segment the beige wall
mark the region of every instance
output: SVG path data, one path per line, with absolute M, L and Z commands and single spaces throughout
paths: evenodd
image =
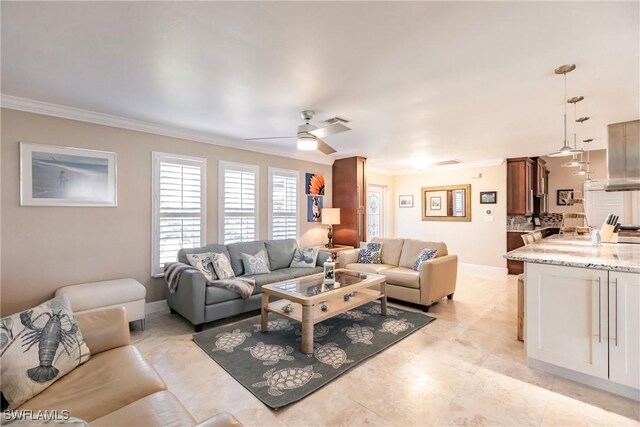
M 550 172 L 549 179 L 549 213 L 560 213 L 564 212 L 564 207 L 557 204 L 557 190 L 562 189 L 571 189 L 582 192 L 583 186 L 584 176 L 575 176 L 572 174 L 579 169 L 575 168 L 562 167 L 561 165 L 569 161 L 572 157 L 544 157 L 547 168 Z M 592 151 L 589 155 L 590 168 L 592 180 L 601 179 L 606 180 L 607 176 L 606 153 L 606 149 Z
M 507 267 L 503 256 L 506 251 L 506 164 L 496 166 L 467 169 L 442 169 L 409 175 L 394 177 L 394 186 L 395 196 L 409 194 L 414 195 L 414 208 L 399 208 L 395 205 L 395 236 L 400 237 L 446 242 L 450 254 L 458 254 L 460 263 L 476 264 L 494 267 Z M 421 187 L 450 185 L 471 183 L 471 222 L 455 222 L 421 221 Z M 497 204 L 481 205 L 479 201 L 480 191 L 497 191 Z M 484 215 L 487 209 L 492 209 L 492 215 Z M 482 178 L 474 179 L 478 174 L 482 174 Z M 494 222 L 485 222 L 485 218 L 490 220 Z
M 146 285 L 148 302 L 164 299 L 165 287 L 164 280 L 150 278 L 151 220 L 151 153 L 156 151 L 207 158 L 207 242 L 216 242 L 218 237 L 218 159 L 259 165 L 260 238 L 267 238 L 267 216 L 268 166 L 300 170 L 302 182 L 305 172 L 323 173 L 328 184 L 325 206 L 331 206 L 331 166 L 139 132 L 11 110 L 3 109 L 1 120 L 1 189 L 2 193 L 1 216 L 1 264 L 1 308 L 3 315 L 35 305 L 52 296 L 58 287 L 70 284 L 124 277 L 132 277 Z M 118 204 L 117 208 L 19 207 L 19 141 L 95 149 L 116 152 L 118 157 Z M 320 224 L 306 222 L 306 195 L 300 199 L 301 225 L 300 245 L 314 245 L 324 243 L 327 232 Z
M 386 228 L 385 233 L 386 237 L 394 237 L 395 233 L 395 207 L 397 207 L 397 198 L 394 194 L 394 177 L 390 175 L 382 174 L 367 170 L 366 175 L 367 185 L 376 185 L 384 187 L 386 192 L 385 197 L 388 208 L 387 211 L 387 218 L 384 219 Z

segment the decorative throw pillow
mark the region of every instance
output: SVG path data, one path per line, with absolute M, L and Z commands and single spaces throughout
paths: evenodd
M 256 254 L 252 255 L 241 253 L 242 262 L 245 270 L 245 274 L 251 275 L 258 274 L 263 274 L 270 273 L 269 265 L 269 261 L 266 253 L 263 249 Z
M 290 267 L 295 268 L 314 268 L 316 265 L 317 259 L 319 252 L 319 248 L 296 248 Z
M 213 261 L 213 255 L 212 251 L 207 253 L 193 254 L 186 254 L 187 258 L 191 266 L 196 267 L 205 277 L 207 281 L 213 281 L 217 279 L 217 276 L 214 268 Z
M 233 270 L 229 260 L 225 254 L 219 253 L 212 253 L 212 261 L 215 272 L 219 279 L 227 279 L 235 277 L 235 274 Z
M 422 263 L 430 260 L 436 256 L 437 250 L 438 249 L 423 249 L 420 253 L 416 259 L 413 264 L 413 270 L 418 271 L 420 266 Z
M 381 264 L 381 253 L 382 243 L 361 243 L 361 246 L 358 255 L 357 263 L 372 264 Z
M 75 368 L 89 359 L 90 353 L 72 313 L 67 296 L 61 295 L 33 308 L 2 319 L 0 325 L 0 381 L 3 394 L 11 408 L 15 408 L 41 392 Z

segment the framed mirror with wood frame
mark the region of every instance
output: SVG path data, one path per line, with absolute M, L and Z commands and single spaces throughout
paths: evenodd
M 471 184 L 456 185 L 429 187 L 421 187 L 422 211 L 422 221 L 458 221 L 467 222 L 471 221 Z

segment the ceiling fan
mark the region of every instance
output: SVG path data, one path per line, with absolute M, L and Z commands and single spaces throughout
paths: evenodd
M 311 110 L 305 110 L 301 112 L 301 116 L 305 123 L 299 126 L 297 130 L 297 135 L 293 136 L 269 137 L 248 138 L 244 139 L 249 141 L 254 140 L 288 139 L 297 138 L 297 149 L 305 151 L 310 151 L 317 150 L 327 155 L 337 152 L 321 139 L 327 136 L 350 130 L 352 129 L 345 125 L 349 121 L 339 117 L 332 118 L 325 121 L 326 125 L 321 127 L 308 123 L 314 116 L 315 112 Z

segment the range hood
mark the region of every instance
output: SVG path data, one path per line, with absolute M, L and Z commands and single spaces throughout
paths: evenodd
M 640 120 L 608 125 L 608 139 L 607 158 L 608 180 L 604 190 L 609 191 L 631 191 L 640 190 Z

